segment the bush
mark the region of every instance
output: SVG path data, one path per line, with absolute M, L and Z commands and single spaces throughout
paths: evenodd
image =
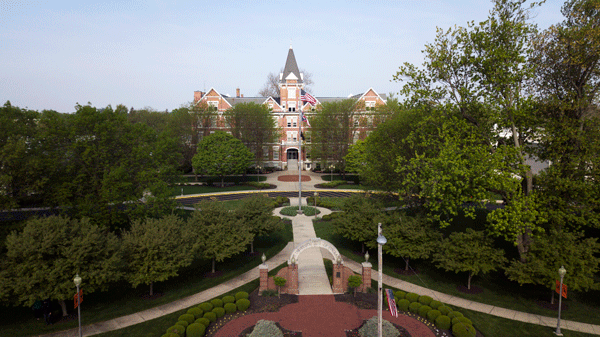
M 442 315 L 441 315 L 437 317 L 435 321 L 435 326 L 443 330 L 449 330 L 451 326 L 451 320 L 448 316 Z
M 280 329 L 275 325 L 275 322 L 271 321 L 263 320 L 259 320 L 256 324 L 251 334 L 248 335 L 248 337 L 270 336 L 277 337 L 282 337 L 284 336 Z
M 443 306 L 443 303 L 437 300 L 432 300 L 430 304 L 428 305 L 434 309 L 438 309 L 442 304 Z
M 167 333 L 161 336 L 162 337 L 181 337 L 176 333 Z
M 427 317 L 427 313 L 433 309 L 430 306 L 426 305 L 422 305 L 418 310 L 418 315 L 425 318 Z
M 250 301 L 247 299 L 240 299 L 236 301 L 236 305 L 239 311 L 245 311 L 249 308 L 250 304 Z
M 464 315 L 460 312 L 456 311 L 452 311 L 447 314 L 446 315 L 452 319 L 456 317 L 464 317 Z
M 334 180 L 334 181 L 323 183 L 320 186 L 323 188 L 334 188 L 338 186 L 346 184 L 346 181 L 344 180 Z
M 394 291 L 394 296 L 399 298 L 400 299 L 404 299 L 407 293 L 403 291 L 399 290 L 395 292 Z
M 198 318 L 194 323 L 198 323 L 204 325 L 206 327 L 208 327 L 210 323 L 210 320 L 204 317 L 200 317 L 202 318 Z
M 180 325 L 175 325 L 167 329 L 167 333 L 174 333 L 181 337 L 184 337 L 185 335 L 186 328 Z
M 217 317 L 215 313 L 211 311 L 212 312 L 206 312 L 203 317 L 207 319 L 211 322 L 215 322 Z
M 409 301 L 406 299 L 401 299 L 401 300 L 397 302 L 398 308 L 403 311 L 406 312 L 410 311 L 409 310 L 410 301 Z
M 415 293 L 409 293 L 407 294 L 406 294 L 405 298 L 411 302 L 411 303 L 416 302 L 417 302 L 420 295 Z
M 247 299 L 249 298 L 249 294 L 247 292 L 241 291 L 237 293 L 236 292 L 235 297 L 236 301 L 242 299 Z
M 187 310 L 187 314 L 190 314 L 194 316 L 194 319 L 197 319 L 203 316 L 204 311 L 198 307 L 194 307 Z M 191 322 L 190 323 L 191 325 Z
M 209 302 L 213 305 L 213 309 L 219 307 L 223 307 L 223 303 L 224 305 L 223 300 L 215 298 L 217 299 L 213 299 Z
M 228 303 L 235 303 L 235 297 L 233 296 L 224 296 L 222 299 L 224 305 Z
M 432 301 L 433 300 L 430 296 L 424 295 L 423 295 L 418 298 L 419 303 L 420 303 L 424 305 L 429 305 Z
M 452 330 L 454 337 L 474 337 L 476 336 L 476 332 L 475 328 L 471 325 L 460 322 L 452 326 Z
M 459 323 L 463 323 L 468 325 L 472 325 L 472 321 L 469 319 L 463 316 L 464 317 L 458 317 L 452 318 L 452 323 L 453 325 Z
M 359 330 L 360 336 L 378 336 L 378 318 L 375 316 L 365 322 Z M 390 322 L 386 320 L 382 320 L 382 336 L 389 337 L 394 337 L 401 336 L 399 332 Z
M 204 313 L 209 312 L 213 309 L 214 306 L 210 303 L 209 302 L 205 302 L 198 305 L 199 308 L 203 310 Z
M 224 316 L 225 314 L 225 309 L 222 307 L 216 307 L 211 311 L 216 314 L 217 318 L 220 318 Z
M 179 316 L 178 320 L 181 321 L 186 321 L 190 324 L 193 323 L 196 318 L 191 314 L 184 314 L 180 316 Z
M 437 311 L 438 309 L 442 314 L 443 315 L 449 315 L 447 314 L 453 310 L 449 307 L 445 305 L 441 305 L 443 306 L 438 307 Z
M 224 309 L 227 314 L 231 314 L 237 311 L 237 307 L 235 303 L 225 303 L 224 305 Z
M 202 324 L 198 323 L 193 323 L 188 326 L 186 330 L 186 337 L 201 337 L 205 335 L 206 326 Z
M 176 325 L 180 325 L 186 328 L 187 328 L 187 327 L 190 323 L 187 321 L 186 321 L 181 320 L 177 322 Z
M 332 213 L 325 215 L 324 215 L 320 218 L 325 221 L 330 221 L 341 216 L 342 212 L 332 212 Z
M 418 312 L 419 308 L 423 305 L 418 302 L 412 302 L 409 306 L 409 311 L 413 313 L 418 314 Z
M 427 319 L 432 322 L 435 322 L 436 318 L 442 315 L 440 311 L 436 309 L 432 309 L 434 310 L 430 310 L 427 314 Z
M 265 289 L 261 294 L 261 296 L 266 297 L 270 297 L 275 296 L 277 295 L 277 291 L 269 289 Z

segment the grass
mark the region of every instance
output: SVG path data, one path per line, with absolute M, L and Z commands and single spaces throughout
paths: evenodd
M 257 190 L 257 188 L 252 186 L 246 185 L 235 185 L 233 186 L 224 187 L 204 186 L 177 186 L 173 187 L 172 197 L 181 196 L 183 191 L 183 195 L 188 195 L 209 193 L 224 192 L 242 191 Z
M 457 286 L 466 286 L 467 277 L 466 273 L 457 273 L 446 272 L 425 261 L 411 261 L 411 265 L 419 270 L 419 274 L 406 276 L 395 273 L 395 268 L 404 268 L 404 261 L 400 258 L 385 255 L 383 269 L 384 273 L 402 280 L 444 293 L 479 302 L 520 311 L 551 317 L 557 316 L 557 312 L 537 305 L 535 301 L 548 301 L 551 293 L 549 289 L 531 285 L 520 286 L 516 283 L 508 280 L 501 271 L 473 278 L 473 284 L 483 289 L 482 294 L 466 294 L 458 291 Z M 568 305 L 568 310 L 562 311 L 561 317 L 564 319 L 600 325 L 600 291 L 593 290 L 585 293 L 570 293 L 568 298 L 562 302 Z M 361 249 L 360 243 L 342 237 L 334 233 L 331 224 L 325 221 L 315 221 L 314 226 L 317 236 L 332 243 L 343 255 L 358 262 L 364 262 L 363 254 L 357 254 Z M 374 271 L 377 269 L 376 252 L 370 251 Z
M 288 216 L 296 216 L 298 212 L 298 207 L 296 206 L 290 206 L 284 208 L 280 210 L 280 214 Z M 304 215 L 308 216 L 312 216 L 320 213 L 321 212 L 317 209 L 313 207 L 309 206 L 301 206 L 302 211 Z
M 216 263 L 216 269 L 223 274 L 213 278 L 202 276 L 211 271 L 211 262 L 207 260 L 198 260 L 192 265 L 180 271 L 179 276 L 164 282 L 157 282 L 154 286 L 154 292 L 163 292 L 163 296 L 150 301 L 140 297 L 149 290 L 147 286 L 141 286 L 133 289 L 127 282 L 121 282 L 112 286 L 108 292 L 101 292 L 86 294 L 82 307 L 82 322 L 86 325 L 127 315 L 174 301 L 189 296 L 217 285 L 257 266 L 261 263 L 261 256 L 263 251 L 268 259 L 280 252 L 288 242 L 293 240 L 291 221 L 284 221 L 285 225 L 279 230 L 268 236 L 256 238 L 255 247 L 256 254 L 241 253 L 221 263 Z M 35 321 L 30 308 L 0 306 L 0 337 L 24 336 L 44 334 L 77 327 L 77 320 L 48 326 L 44 325 L 43 320 Z M 67 301 L 67 306 L 73 313 L 71 302 Z

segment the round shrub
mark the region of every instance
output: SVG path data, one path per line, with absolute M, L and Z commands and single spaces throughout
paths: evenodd
M 452 311 L 447 314 L 446 315 L 452 319 L 456 317 L 461 317 L 465 316 L 460 312 L 456 311 Z
M 359 330 L 360 336 L 377 336 L 378 328 L 378 320 L 376 315 L 365 322 Z M 399 336 L 400 334 L 398 330 L 387 320 L 382 320 L 382 335 L 387 337 L 388 336 Z
M 193 323 L 196 318 L 191 314 L 184 314 L 180 316 L 179 316 L 178 320 L 181 321 L 186 321 L 190 324 Z
M 423 295 L 418 298 L 419 303 L 420 303 L 424 305 L 429 305 L 432 301 L 433 300 L 430 296 L 424 295 Z
M 195 319 L 197 319 L 203 316 L 204 311 L 201 309 L 197 307 L 194 307 L 187 310 L 187 314 L 189 314 L 193 315 Z
M 451 326 L 451 320 L 448 316 L 442 315 L 441 315 L 437 317 L 435 321 L 435 326 L 443 330 L 449 330 Z
M 235 297 L 233 296 L 225 296 L 222 298 L 223 304 L 231 303 L 235 303 Z
M 224 305 L 224 309 L 227 314 L 231 314 L 237 311 L 237 307 L 235 303 L 225 303 Z
M 266 320 L 259 320 L 256 324 L 251 334 L 247 335 L 250 337 L 267 336 L 279 337 L 283 337 L 283 334 L 279 328 L 275 324 L 275 322 Z
M 250 301 L 247 299 L 243 299 L 243 298 L 236 301 L 236 305 L 239 311 L 245 311 L 249 308 L 250 304 Z
M 174 333 L 181 337 L 185 336 L 185 332 L 186 328 L 180 325 L 175 325 L 167 329 L 167 333 Z
M 236 292 L 235 297 L 236 301 L 242 299 L 247 299 L 249 298 L 249 294 L 247 292 L 241 291 L 237 293 Z
M 403 291 L 399 290 L 395 292 L 394 291 L 394 296 L 399 298 L 400 299 L 404 299 L 407 293 Z
M 203 310 L 204 313 L 209 312 L 215 307 L 210 303 L 209 302 L 205 302 L 200 304 L 199 303 L 198 307 Z
M 471 325 L 459 322 L 460 323 L 455 324 L 452 326 L 452 330 L 454 337 L 474 337 L 476 336 L 476 332 L 475 328 Z
M 397 302 L 398 308 L 403 311 L 407 312 L 409 309 L 410 301 L 409 301 L 406 299 L 401 299 L 401 300 Z
M 217 317 L 215 313 L 211 311 L 212 312 L 206 312 L 203 317 L 207 319 L 211 322 L 215 322 Z
M 464 317 L 456 317 L 452 318 L 452 323 L 453 325 L 459 323 L 463 323 L 468 325 L 472 325 L 472 321 L 469 319 L 463 316 Z
M 181 320 L 177 322 L 176 325 L 180 325 L 186 328 L 187 328 L 187 327 L 190 323 L 186 321 Z
M 418 310 L 418 315 L 425 318 L 427 317 L 427 313 L 432 309 L 430 306 L 426 305 L 422 305 Z
M 224 304 L 222 300 L 220 299 L 213 299 L 209 302 L 213 305 L 213 309 L 219 307 L 223 307 L 223 303 Z
M 435 309 L 431 310 L 427 313 L 427 319 L 432 322 L 435 322 L 435 319 L 441 315 L 441 313 L 439 310 Z
M 210 323 L 210 320 L 204 317 L 200 317 L 202 318 L 198 318 L 194 323 L 198 323 L 204 325 L 206 327 L 208 327 Z
M 202 324 L 198 323 L 193 323 L 188 326 L 186 330 L 186 337 L 201 337 L 205 335 L 206 326 Z
M 437 300 L 432 300 L 428 305 L 434 309 L 438 309 L 439 307 L 443 305 L 443 303 Z
M 411 302 L 411 303 L 416 302 L 417 302 L 420 295 L 415 293 L 409 293 L 407 294 L 406 294 L 405 298 Z
M 220 318 L 224 316 L 225 314 L 225 309 L 222 307 L 217 307 L 213 309 L 212 312 L 216 314 L 217 318 Z
M 441 315 L 446 315 L 453 310 L 449 307 L 445 305 L 443 305 L 437 308 L 437 310 L 438 310 L 443 314 Z
M 409 311 L 413 313 L 418 314 L 418 309 L 423 305 L 417 302 L 411 302 L 409 306 Z

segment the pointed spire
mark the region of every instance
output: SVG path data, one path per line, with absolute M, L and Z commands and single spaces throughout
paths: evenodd
M 301 83 L 302 81 L 299 69 L 297 65 L 297 64 L 294 53 L 291 44 L 290 47 L 287 58 L 285 66 L 283 71 L 282 82 L 286 82 L 285 81 L 292 72 L 294 76 L 298 81 L 298 83 Z

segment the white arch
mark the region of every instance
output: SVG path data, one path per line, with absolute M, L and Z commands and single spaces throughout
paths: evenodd
M 343 261 L 341 255 L 337 249 L 332 244 L 327 241 L 323 240 L 319 238 L 311 238 L 303 242 L 297 247 L 293 251 L 288 260 L 288 265 L 291 265 L 293 260 L 295 264 L 298 262 L 298 258 L 301 252 L 309 248 L 317 247 L 320 248 L 324 248 L 328 250 L 332 254 L 334 263 L 339 262 L 343 264 Z

